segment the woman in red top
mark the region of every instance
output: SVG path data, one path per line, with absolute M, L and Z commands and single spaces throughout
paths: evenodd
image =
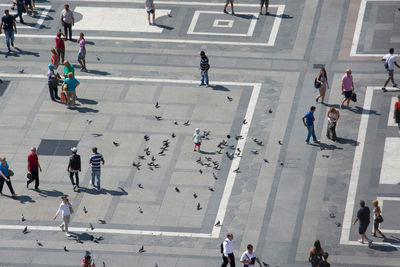
M 398 100 L 395 104 L 394 109 L 394 113 L 393 117 L 394 117 L 396 123 L 398 124 L 399 129 L 398 131 L 400 135 L 400 103 L 399 105 L 400 99 L 400 95 L 398 95 Z
M 61 59 L 61 63 L 65 62 L 64 61 L 65 55 L 65 44 L 64 42 L 66 38 L 64 34 L 60 31 L 62 30 L 60 29 L 55 39 L 56 45 L 55 47 L 58 55 L 59 55 Z
M 55 49 L 53 47 L 51 50 L 51 64 L 54 65 L 54 69 L 57 69 L 60 64 L 60 59 L 59 55 Z

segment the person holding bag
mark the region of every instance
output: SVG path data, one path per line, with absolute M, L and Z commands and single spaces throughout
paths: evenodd
M 332 107 L 328 110 L 327 116 L 328 118 L 327 134 L 327 138 L 333 140 L 331 141 L 335 141 L 337 140 L 336 131 L 337 122 L 340 117 L 340 113 L 339 112 L 336 108 Z
M 57 217 L 60 212 L 62 213 L 63 218 L 63 222 L 60 226 L 61 230 L 64 232 L 66 232 L 66 236 L 68 237 L 72 235 L 69 234 L 68 227 L 70 220 L 70 215 L 74 212 L 71 204 L 66 196 L 62 196 L 61 199 L 62 201 L 57 211 L 55 216 L 54 216 L 53 220 L 56 220 Z
M 377 232 L 381 235 L 384 240 L 386 237 L 379 229 L 380 223 L 384 222 L 383 221 L 382 213 L 380 208 L 379 206 L 379 202 L 378 200 L 374 200 L 372 201 L 374 216 L 374 223 L 373 232 L 373 236 L 376 237 L 376 232 Z
M 318 102 L 319 98 L 321 98 L 321 103 L 325 105 L 324 101 L 326 90 L 327 87 L 329 90 L 329 86 L 328 79 L 326 71 L 324 67 L 322 67 L 319 74 L 315 79 L 315 86 L 318 90 L 319 88 L 319 94 L 316 98 L 316 102 Z M 317 86 L 318 84 L 318 88 Z
M 13 171 L 9 170 L 9 166 L 7 162 L 5 157 L 0 157 L 0 195 L 3 195 L 2 191 L 4 183 L 5 181 L 12 195 L 12 197 L 15 197 L 16 195 L 13 189 L 10 178 L 12 172 Z

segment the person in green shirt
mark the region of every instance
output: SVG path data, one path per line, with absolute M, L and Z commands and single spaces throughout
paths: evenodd
M 64 60 L 64 75 L 63 75 L 66 79 L 68 75 L 70 73 L 72 73 L 73 74 L 73 78 L 74 76 L 74 66 L 71 64 L 66 60 L 65 62 Z

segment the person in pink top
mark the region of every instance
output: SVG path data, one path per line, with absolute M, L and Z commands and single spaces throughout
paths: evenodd
M 347 102 L 347 107 L 349 107 L 350 100 L 354 90 L 353 76 L 350 74 L 352 73 L 350 69 L 346 69 L 346 73 L 342 78 L 342 95 L 344 95 L 344 98 L 341 103 L 341 109 L 343 106 L 344 102 L 348 101 Z

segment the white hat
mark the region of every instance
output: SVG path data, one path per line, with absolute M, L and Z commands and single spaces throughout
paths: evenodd
M 199 133 L 200 131 L 199 127 L 198 129 L 197 127 L 195 130 L 196 133 Z
M 74 148 L 71 148 L 71 151 L 75 153 L 77 152 L 77 148 L 76 147 L 72 147 Z

